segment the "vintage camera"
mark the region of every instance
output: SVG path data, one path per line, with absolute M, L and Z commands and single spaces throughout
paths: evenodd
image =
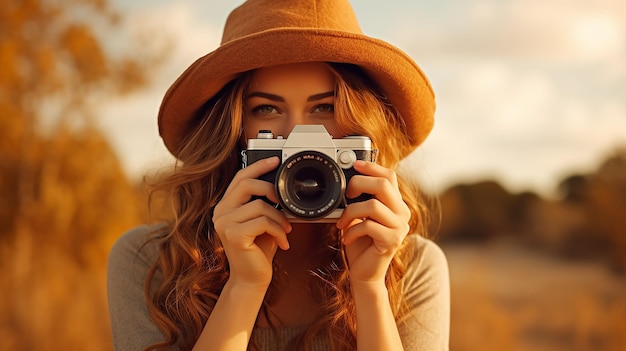
M 283 161 L 277 169 L 260 177 L 260 179 L 274 183 L 278 200 L 277 208 L 283 210 L 291 222 L 336 222 L 347 204 L 371 198 L 371 195 L 365 194 L 353 199 L 345 199 L 345 190 L 348 182 L 356 173 L 352 164 L 357 160 L 375 161 L 376 151 L 372 149 L 370 138 L 365 136 L 350 136 L 339 139 L 333 139 L 323 125 L 296 125 L 286 140 L 281 136 L 274 137 L 270 130 L 260 130 L 256 139 L 249 139 L 247 149 L 242 152 L 243 168 L 261 159 L 277 156 Z

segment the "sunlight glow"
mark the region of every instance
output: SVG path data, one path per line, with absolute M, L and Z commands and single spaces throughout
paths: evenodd
M 571 38 L 574 45 L 585 55 L 596 57 L 604 57 L 616 55 L 622 51 L 624 43 L 626 39 L 624 35 L 625 31 L 622 24 L 615 18 L 609 15 L 591 15 L 573 21 L 571 31 Z

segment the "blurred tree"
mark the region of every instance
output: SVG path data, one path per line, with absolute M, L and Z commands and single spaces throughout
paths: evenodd
M 0 168 L 0 288 L 4 292 L 0 304 L 0 336 L 4 348 L 14 350 L 47 350 L 64 349 L 103 350 L 110 349 L 104 282 L 106 255 L 113 240 L 129 227 L 146 220 L 141 195 L 126 177 L 108 143 L 93 125 L 98 103 L 143 87 L 149 83 L 148 76 L 164 58 L 165 42 L 153 34 L 147 43 L 113 32 L 123 19 L 103 0 L 5 0 L 0 8 Z M 125 40 L 133 50 L 121 50 Z M 106 47 L 115 40 L 115 47 Z
M 580 258 L 595 258 L 607 261 L 617 270 L 626 271 L 626 205 L 626 149 L 618 149 L 603 161 L 595 172 L 585 175 L 576 174 L 567 177 L 561 181 L 558 188 L 561 196 L 561 201 L 552 205 L 554 209 L 566 214 L 566 217 L 560 218 L 554 214 L 535 221 L 547 223 L 548 217 L 552 223 L 553 231 L 552 237 L 559 237 L 551 246 L 557 247 L 559 252 L 569 257 Z M 545 239 L 551 236 L 545 231 L 539 231 L 539 235 Z M 553 234 L 558 231 L 558 235 Z
M 587 176 L 577 174 L 566 177 L 558 186 L 558 191 L 560 194 L 563 201 L 573 203 L 582 203 L 587 199 L 585 199 L 587 190 L 589 185 L 589 180 Z
M 514 197 L 496 181 L 483 181 L 473 184 L 464 184 L 456 185 L 445 191 L 441 196 L 441 205 L 442 219 L 440 231 L 441 240 L 476 240 L 481 241 L 505 234 L 510 234 L 512 211 L 514 207 Z
M 527 225 L 531 215 L 531 210 L 544 200 L 536 193 L 528 191 L 525 191 L 518 194 L 514 194 L 512 200 L 510 211 L 510 226 L 513 233 L 519 235 L 523 235 L 527 230 Z
M 56 162 L 59 158 L 50 158 L 40 142 L 41 137 L 53 135 L 42 130 L 46 126 L 53 129 L 59 125 L 85 126 L 91 124 L 93 102 L 101 100 L 112 94 L 124 93 L 140 87 L 146 84 L 147 70 L 143 67 L 153 67 L 163 56 L 157 52 L 154 45 L 135 45 L 132 52 L 115 54 L 108 51 L 97 34 L 113 27 L 120 22 L 120 17 L 109 8 L 105 0 L 80 0 L 62 2 L 51 0 L 7 0 L 0 8 L 0 129 L 4 135 L 0 139 L 0 188 L 2 192 L 0 210 L 0 235 L 14 232 L 14 228 L 37 200 L 36 179 L 43 163 Z
M 626 273 L 626 147 L 617 150 L 604 161 L 592 176 L 586 196 L 586 206 L 589 216 L 589 225 L 597 240 L 607 243 L 606 248 L 602 253 L 606 256 L 614 268 Z

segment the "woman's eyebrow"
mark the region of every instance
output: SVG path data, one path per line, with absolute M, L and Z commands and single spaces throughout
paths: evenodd
M 285 102 L 285 99 L 281 96 L 273 94 L 261 92 L 254 92 L 249 94 L 244 98 L 247 99 L 253 97 L 259 97 L 279 102 Z
M 320 100 L 328 97 L 332 97 L 335 95 L 334 91 L 330 91 L 328 92 L 322 93 L 309 96 L 307 100 L 308 102 Z
M 247 99 L 254 97 L 259 97 L 274 101 L 281 102 L 285 102 L 285 100 L 282 96 L 274 94 L 262 92 L 253 92 L 244 97 Z M 328 97 L 332 97 L 335 95 L 334 91 L 331 91 L 312 95 L 307 98 L 307 102 L 315 101 L 323 99 Z

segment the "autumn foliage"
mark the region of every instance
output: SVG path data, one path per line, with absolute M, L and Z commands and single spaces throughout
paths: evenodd
M 115 55 L 102 44 L 101 31 L 113 28 L 120 18 L 103 1 L 8 0 L 0 6 L 0 285 L 3 293 L 0 302 L 0 338 L 3 350 L 43 350 L 66 349 L 101 350 L 110 348 L 104 278 L 107 252 L 116 236 L 130 227 L 145 220 L 145 207 L 141 192 L 128 180 L 107 141 L 93 125 L 96 114 L 94 101 L 135 90 L 146 84 L 146 64 L 158 63 L 157 53 L 137 51 Z
M 146 201 L 142 189 L 127 178 L 108 142 L 94 124 L 98 117 L 97 103 L 149 85 L 148 76 L 165 57 L 153 46 L 131 41 L 132 50 L 121 50 L 121 43 L 131 36 L 116 36 L 115 47 L 107 47 L 105 36 L 111 37 L 123 18 L 103 0 L 5 0 L 0 8 L 0 290 L 0 350 L 108 350 L 112 348 L 105 292 L 105 269 L 107 254 L 114 240 L 127 229 L 147 220 Z M 535 337 L 542 332 L 541 323 L 560 332 L 574 330 L 568 349 L 616 350 L 623 346 L 626 310 L 622 284 L 596 296 L 595 287 L 568 299 L 542 292 L 531 296 L 531 301 L 517 301 L 514 293 L 499 302 L 488 288 L 494 284 L 485 273 L 492 264 L 482 257 L 472 261 L 464 261 L 464 251 L 455 256 L 458 242 L 485 243 L 508 239 L 533 250 L 537 249 L 556 257 L 599 260 L 614 273 L 623 274 L 626 265 L 626 150 L 616 150 L 593 173 L 572 175 L 560 183 L 558 199 L 545 199 L 531 192 L 512 194 L 495 181 L 455 185 L 440 195 L 442 219 L 437 229 L 437 238 L 453 259 L 452 350 L 473 350 L 480 343 L 483 350 L 526 350 L 513 339 L 518 334 Z M 506 273 L 497 281 L 501 283 L 511 274 Z M 150 41 L 159 41 L 154 34 Z
M 596 170 L 588 174 L 575 174 L 567 177 L 560 182 L 557 189 L 558 199 L 546 199 L 532 192 L 510 193 L 495 181 L 484 181 L 472 184 L 460 184 L 447 189 L 440 197 L 443 217 L 439 231 L 440 241 L 453 242 L 458 241 L 483 242 L 498 239 L 508 239 L 567 258 L 601 260 L 611 269 L 619 273 L 626 273 L 626 156 L 626 148 L 617 149 L 603 160 Z

